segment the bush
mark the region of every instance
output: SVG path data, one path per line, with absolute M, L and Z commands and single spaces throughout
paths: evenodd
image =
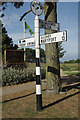
M 6 69 L 3 69 L 2 76 L 2 81 L 3 79 L 2 84 L 4 86 L 11 85 L 23 83 L 30 81 L 34 81 L 36 79 L 35 70 L 33 69 L 27 68 L 21 69 L 17 69 L 10 67 Z
M 29 68 L 22 68 L 24 69 L 16 68 L 18 69 L 11 67 L 7 67 L 9 68 L 3 69 L 2 76 L 2 86 L 5 86 L 18 84 L 25 83 L 29 81 L 35 81 L 36 79 L 36 73 L 35 69 Z M 41 79 L 44 79 L 45 77 L 46 72 L 45 71 L 44 69 L 41 69 Z

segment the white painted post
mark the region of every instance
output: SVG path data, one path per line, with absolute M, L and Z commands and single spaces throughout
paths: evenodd
M 40 35 L 39 22 L 39 17 L 37 14 L 35 17 L 35 42 L 36 56 L 36 97 L 37 107 L 37 111 L 41 111 L 42 109 L 42 92 L 41 79 L 40 65 Z
M 26 56 L 25 45 L 24 48 L 24 62 L 26 62 Z M 24 40 L 26 35 L 25 26 L 25 18 L 24 20 Z

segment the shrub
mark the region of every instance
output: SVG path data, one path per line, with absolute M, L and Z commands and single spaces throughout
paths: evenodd
M 2 74 L 2 86 L 14 85 L 17 84 L 25 83 L 29 81 L 35 81 L 36 79 L 36 73 L 35 69 L 31 68 L 27 67 L 29 68 L 22 68 L 24 69 L 17 68 L 9 67 L 5 69 L 3 69 Z M 45 77 L 45 75 L 46 73 L 44 69 L 41 69 L 41 79 L 44 79 Z
M 36 77 L 35 72 L 35 70 L 33 69 L 27 68 L 21 69 L 17 69 L 10 67 L 6 69 L 3 69 L 2 76 L 2 84 L 3 86 L 7 85 L 5 86 L 10 85 L 18 84 L 23 83 L 24 83 L 28 81 L 34 81 Z

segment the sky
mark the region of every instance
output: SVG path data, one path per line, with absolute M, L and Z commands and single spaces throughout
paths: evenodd
M 63 58 L 59 59 L 63 62 L 67 60 L 76 59 L 78 58 L 78 4 L 77 0 L 75 1 L 77 2 L 61 2 L 61 0 L 58 2 L 57 3 L 57 23 L 60 23 L 60 31 L 68 30 L 67 31 L 67 41 L 63 43 L 62 44 L 63 47 L 66 52 Z M 21 16 L 27 11 L 30 9 L 30 2 L 25 2 L 22 8 L 21 6 L 20 9 L 18 9 L 14 8 L 12 4 L 8 3 L 7 8 L 3 13 L 5 14 L 5 17 L 2 18 L 2 22 L 6 28 L 9 36 L 13 39 L 14 44 L 17 44 L 19 39 L 23 39 L 24 37 L 24 21 L 19 21 Z M 34 20 L 35 16 L 32 12 L 30 13 L 29 14 L 25 16 L 25 19 L 28 24 L 33 31 L 34 33 Z M 26 30 L 26 38 L 31 36 L 28 30 Z M 43 13 L 39 18 L 44 20 L 44 11 Z M 40 34 L 44 34 L 44 30 L 42 28 L 40 31 Z M 45 45 L 40 46 L 45 49 Z M 34 49 L 36 47 L 30 47 Z M 42 2 L 41 4 L 43 4 Z

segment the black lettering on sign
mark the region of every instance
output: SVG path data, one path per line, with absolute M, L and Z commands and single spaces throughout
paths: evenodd
M 49 38 L 48 41 L 49 42 L 52 40 Z
M 64 37 L 63 35 L 62 40 L 65 40 L 65 36 Z
M 56 37 L 54 39 L 56 42 Z
M 51 42 L 54 42 L 56 40 L 53 38 L 51 38 Z
M 63 32 L 63 37 L 65 34 L 65 32 Z
M 34 42 L 29 42 L 31 43 L 27 43 L 27 45 L 34 45 Z
M 42 44 L 46 42 L 45 41 L 44 39 L 42 40 L 41 41 Z

